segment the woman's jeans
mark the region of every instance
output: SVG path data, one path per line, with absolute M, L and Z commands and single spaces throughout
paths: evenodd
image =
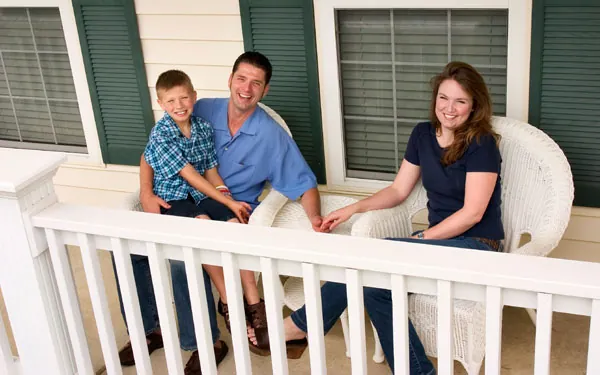
M 364 287 L 364 299 L 365 307 L 370 318 L 377 331 L 386 359 L 390 367 L 394 372 L 393 325 L 392 301 L 391 290 Z M 327 282 L 321 287 L 322 308 L 325 334 L 329 331 L 347 307 L 346 284 Z M 409 345 L 410 375 L 434 375 L 436 372 L 431 362 L 427 357 L 423 346 L 412 324 L 409 319 Z M 457 237 L 449 240 L 423 240 L 408 238 L 396 238 L 390 240 L 471 249 L 493 251 L 489 246 L 472 238 Z M 297 327 L 307 333 L 306 315 L 305 306 L 291 314 L 291 318 Z
M 180 337 L 180 345 L 183 350 L 196 350 L 197 348 L 190 297 L 184 261 L 170 261 L 173 291 Z M 158 312 L 151 278 L 149 262 L 147 256 L 131 255 L 133 273 L 140 306 L 143 325 L 146 335 L 156 330 L 159 326 Z M 207 303 L 213 343 L 219 339 L 220 333 L 217 323 L 215 306 L 210 279 L 206 271 L 202 268 L 203 273 Z M 119 283 L 113 257 L 113 263 L 122 315 L 127 325 Z

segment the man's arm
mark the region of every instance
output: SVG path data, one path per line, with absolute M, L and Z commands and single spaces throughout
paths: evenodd
M 321 212 L 321 208 L 320 195 L 317 188 L 311 188 L 304 193 L 301 198 L 301 203 L 309 219 L 314 230 L 318 232 L 327 231 L 321 229 L 322 219 Z
M 160 213 L 160 206 L 169 210 L 170 205 L 162 199 L 154 194 L 153 189 L 153 185 L 154 171 L 150 165 L 146 162 L 143 153 L 140 160 L 140 193 L 139 198 L 144 212 L 155 213 Z

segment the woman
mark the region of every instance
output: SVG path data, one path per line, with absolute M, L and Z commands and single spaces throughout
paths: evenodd
M 491 124 L 492 109 L 490 96 L 482 76 L 470 65 L 460 62 L 451 62 L 432 81 L 433 90 L 430 111 L 430 122 L 419 123 L 411 134 L 401 167 L 392 185 L 365 199 L 331 213 L 324 218 L 321 229 L 330 230 L 349 219 L 353 214 L 397 206 L 407 198 L 421 176 L 428 197 L 429 227 L 425 230 L 414 233 L 411 238 L 395 238 L 391 240 L 473 249 L 499 251 L 504 234 L 501 218 L 501 190 L 500 181 L 501 159 L 498 147 L 499 136 L 493 131 Z M 394 369 L 392 301 L 390 290 L 364 288 L 365 306 L 378 333 L 388 364 Z M 345 284 L 327 283 L 322 288 L 322 298 L 325 332 L 330 328 L 347 306 Z M 413 327 L 409 323 L 410 375 L 426 375 L 435 374 L 435 370 L 425 354 L 421 343 Z M 306 336 L 306 311 L 301 308 L 284 321 L 286 340 L 298 340 Z

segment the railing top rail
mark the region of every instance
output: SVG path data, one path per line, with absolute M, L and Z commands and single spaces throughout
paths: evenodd
M 567 260 L 458 249 L 427 245 L 284 229 L 232 224 L 213 221 L 190 220 L 185 218 L 147 214 L 139 212 L 60 204 L 56 204 L 33 217 L 34 226 L 44 228 L 180 246 L 323 265 L 460 282 L 494 286 L 505 288 L 596 299 L 600 299 L 600 264 Z

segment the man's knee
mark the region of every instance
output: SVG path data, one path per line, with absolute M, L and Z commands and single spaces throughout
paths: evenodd
M 210 220 L 210 217 L 209 216 L 205 214 L 202 214 L 197 216 L 194 218 L 199 219 L 206 220 Z

